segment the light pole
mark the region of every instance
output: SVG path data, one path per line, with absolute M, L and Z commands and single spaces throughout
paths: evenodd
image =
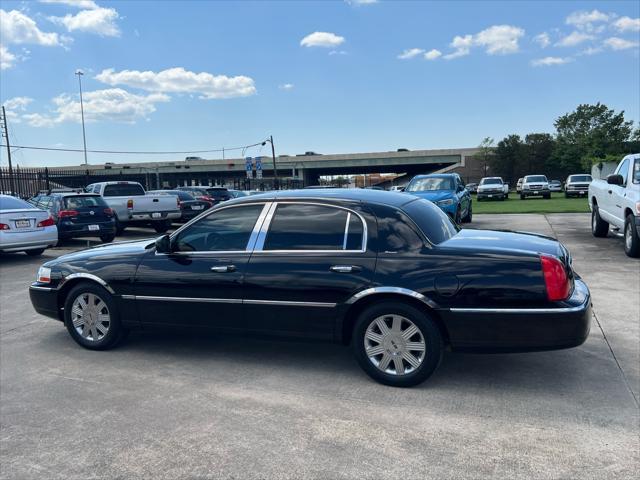
M 267 142 L 271 144 L 272 154 L 273 163 L 274 175 L 274 186 L 277 191 L 278 187 L 278 176 L 276 162 L 275 149 L 273 141 L 273 137 L 272 135 L 262 143 L 263 147 Z
M 83 134 L 84 156 L 84 162 L 85 166 L 88 164 L 87 159 L 87 150 L 86 143 L 85 126 L 84 119 L 83 102 L 82 91 L 81 80 L 81 76 L 84 75 L 83 71 L 78 69 L 75 73 L 78 77 L 79 84 L 80 100 L 81 111 L 82 129 Z

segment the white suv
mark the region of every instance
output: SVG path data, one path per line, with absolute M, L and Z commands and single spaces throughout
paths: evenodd
M 530 196 L 541 196 L 546 199 L 550 198 L 551 194 L 547 177 L 543 175 L 528 175 L 524 177 L 520 194 L 520 198 L 523 200 Z

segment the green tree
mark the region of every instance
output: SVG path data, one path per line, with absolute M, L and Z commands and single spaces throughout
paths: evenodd
M 492 174 L 503 177 L 501 178 L 512 186 L 517 181 L 518 167 L 521 163 L 524 155 L 525 146 L 520 136 L 513 134 L 506 137 L 498 143 L 494 154 L 491 159 Z
M 552 165 L 556 170 L 566 174 L 574 173 L 588 167 L 598 159 L 603 159 L 608 155 L 621 155 L 625 150 L 624 143 L 631 139 L 633 121 L 625 121 L 623 111 L 617 113 L 603 104 L 597 103 L 596 105 L 582 104 L 577 107 L 575 111 L 561 116 L 553 123 L 557 130 L 556 139 L 557 143 L 552 156 Z
M 490 137 L 485 137 L 481 142 L 478 147 L 479 151 L 478 157 L 479 157 L 483 167 L 482 174 L 483 178 L 487 176 L 488 168 L 491 162 L 492 157 L 494 153 L 494 139 Z
M 551 160 L 555 145 L 554 139 L 552 135 L 547 133 L 531 133 L 526 135 L 525 140 L 525 146 L 523 160 L 519 166 L 519 177 L 529 174 L 545 174 L 554 177 L 563 173 L 555 170 L 552 160 Z

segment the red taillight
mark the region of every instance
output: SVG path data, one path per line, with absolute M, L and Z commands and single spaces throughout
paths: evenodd
M 178 207 L 181 209 L 184 208 L 184 202 L 180 201 L 176 202 L 178 203 Z
M 133 201 L 134 200 L 130 199 L 127 202 L 127 208 L 129 209 L 133 209 Z
M 176 196 L 176 199 L 178 208 L 181 208 L 183 204 L 182 200 L 181 202 L 179 198 L 179 197 Z
M 74 210 L 61 210 L 60 212 L 59 210 L 58 216 L 59 218 L 70 217 L 74 217 L 78 215 L 78 211 Z
M 215 202 L 213 198 L 209 196 L 203 196 L 200 198 L 208 202 L 213 203 Z
M 547 293 L 548 301 L 558 301 L 566 299 L 569 295 L 570 291 L 570 282 L 566 271 L 562 263 L 557 258 L 550 256 L 541 255 L 540 257 Z
M 9 225 L 2 223 L 0 223 L 0 230 L 8 230 L 10 229 Z
M 42 221 L 37 224 L 37 227 L 46 227 L 55 225 L 55 221 L 53 220 L 54 219 L 50 217 Z
M 113 216 L 113 210 L 110 208 L 106 208 L 105 207 L 104 212 L 107 216 Z

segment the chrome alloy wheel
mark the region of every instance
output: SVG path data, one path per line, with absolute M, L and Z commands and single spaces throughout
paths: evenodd
M 419 368 L 425 357 L 426 347 L 425 340 L 421 332 L 415 324 L 403 316 L 392 314 L 379 316 L 369 324 L 365 333 L 364 340 L 365 352 L 372 364 L 385 373 L 398 376 L 412 373 Z
M 72 305 L 71 318 L 74 327 L 77 333 L 87 340 L 92 341 L 99 341 L 108 333 L 111 322 L 110 314 L 107 305 L 98 295 L 91 293 L 82 293 L 75 298 Z

